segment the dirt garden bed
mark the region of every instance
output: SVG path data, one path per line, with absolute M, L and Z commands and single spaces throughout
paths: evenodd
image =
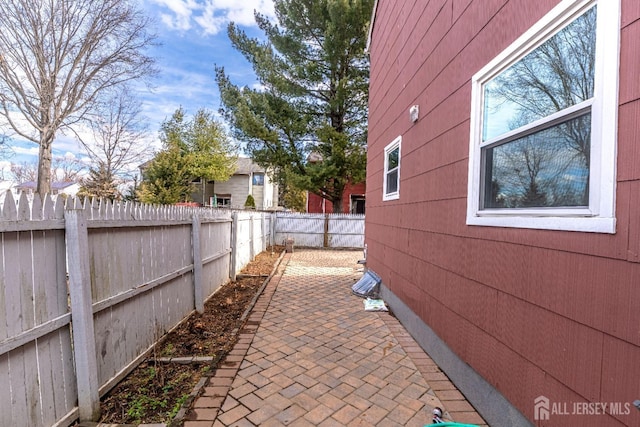
M 141 364 L 102 399 L 101 406 L 102 417 L 99 422 L 115 424 L 170 423 L 185 403 L 189 401 L 189 395 L 203 376 L 208 376 L 213 366 L 211 360 L 198 363 L 169 363 L 158 361 L 169 358 L 192 357 L 211 357 L 216 361 L 221 360 L 233 348 L 242 322 L 241 317 L 272 270 L 284 248 L 276 246 L 260 254 L 242 270 L 236 281 L 225 284 L 205 303 L 204 313 L 192 315 L 177 328 L 163 338 L 155 348 L 151 357 Z

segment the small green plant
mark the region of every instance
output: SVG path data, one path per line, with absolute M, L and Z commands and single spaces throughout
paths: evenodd
M 166 399 L 162 399 L 162 400 L 150 397 L 146 395 L 146 389 L 142 388 L 144 389 L 140 389 L 140 395 L 135 399 L 131 401 L 131 405 L 127 412 L 127 414 L 129 417 L 138 421 L 142 420 L 146 415 L 148 408 L 152 411 L 156 411 L 159 409 L 165 409 L 168 403 Z
M 173 420 L 189 397 L 189 396 L 190 395 L 187 394 L 183 395 L 177 400 L 172 409 L 167 415 L 168 420 Z
M 247 208 L 255 209 L 256 207 L 255 201 L 254 197 L 250 194 L 249 194 L 245 202 L 244 207 Z
M 144 388 L 140 388 L 140 395 L 135 398 L 131 400 L 129 409 L 127 411 L 127 415 L 131 418 L 138 420 L 140 420 L 144 417 L 145 411 L 145 401 L 147 398 L 145 394 L 148 391 Z
M 150 367 L 149 367 L 147 371 L 148 373 L 148 379 L 151 380 L 155 378 L 157 373 L 156 368 L 152 366 Z
M 176 350 L 173 344 L 172 343 L 168 343 L 163 349 L 161 353 L 162 356 L 166 357 L 170 357 L 174 355 Z

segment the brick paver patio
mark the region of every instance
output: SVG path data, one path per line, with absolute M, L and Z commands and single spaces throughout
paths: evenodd
M 363 274 L 356 269 L 362 251 L 329 251 L 296 249 L 295 253 L 287 255 L 252 312 L 238 342 L 187 415 L 184 427 L 251 426 L 422 426 L 431 423 L 431 411 L 436 406 L 442 407 L 454 421 L 484 425 L 482 419 L 431 359 L 422 350 L 393 316 L 388 313 L 364 312 L 362 298 L 351 295 L 351 285 Z

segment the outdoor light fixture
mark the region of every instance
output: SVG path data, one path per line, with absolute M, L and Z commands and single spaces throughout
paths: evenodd
M 416 122 L 418 121 L 419 115 L 419 105 L 412 105 L 409 111 L 411 121 L 415 123 Z

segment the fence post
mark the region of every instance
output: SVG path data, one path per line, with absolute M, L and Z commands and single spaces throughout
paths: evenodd
M 324 230 L 323 247 L 325 248 L 329 247 L 329 214 L 325 214 L 324 223 Z
M 275 212 L 271 214 L 270 228 L 270 242 L 271 246 L 275 245 L 276 243 L 276 237 L 275 235 L 276 231 L 277 213 Z
M 261 214 L 261 222 L 262 238 L 262 242 L 261 251 L 265 251 L 268 245 L 267 244 L 267 236 L 268 238 L 267 230 L 267 226 L 266 215 L 263 211 Z
M 204 313 L 203 283 L 203 275 L 202 271 L 203 267 L 202 260 L 201 241 L 201 237 L 200 233 L 201 227 L 200 219 L 197 215 L 193 215 L 192 222 L 192 242 L 193 264 L 194 268 L 193 273 L 194 298 L 196 311 L 199 313 Z
M 96 347 L 95 342 L 90 275 L 88 235 L 86 220 L 82 209 L 65 211 L 65 227 L 69 276 L 69 287 L 73 333 L 73 346 L 75 358 L 79 413 L 79 421 L 97 421 L 100 416 L 100 405 Z
M 255 243 L 254 226 L 254 216 L 252 213 L 250 216 L 250 230 L 249 234 L 250 250 L 250 260 L 253 260 L 255 256 L 255 252 L 254 247 Z
M 236 281 L 236 267 L 238 252 L 238 215 L 237 211 L 232 213 L 231 234 L 231 246 L 230 269 L 230 277 L 231 281 Z

